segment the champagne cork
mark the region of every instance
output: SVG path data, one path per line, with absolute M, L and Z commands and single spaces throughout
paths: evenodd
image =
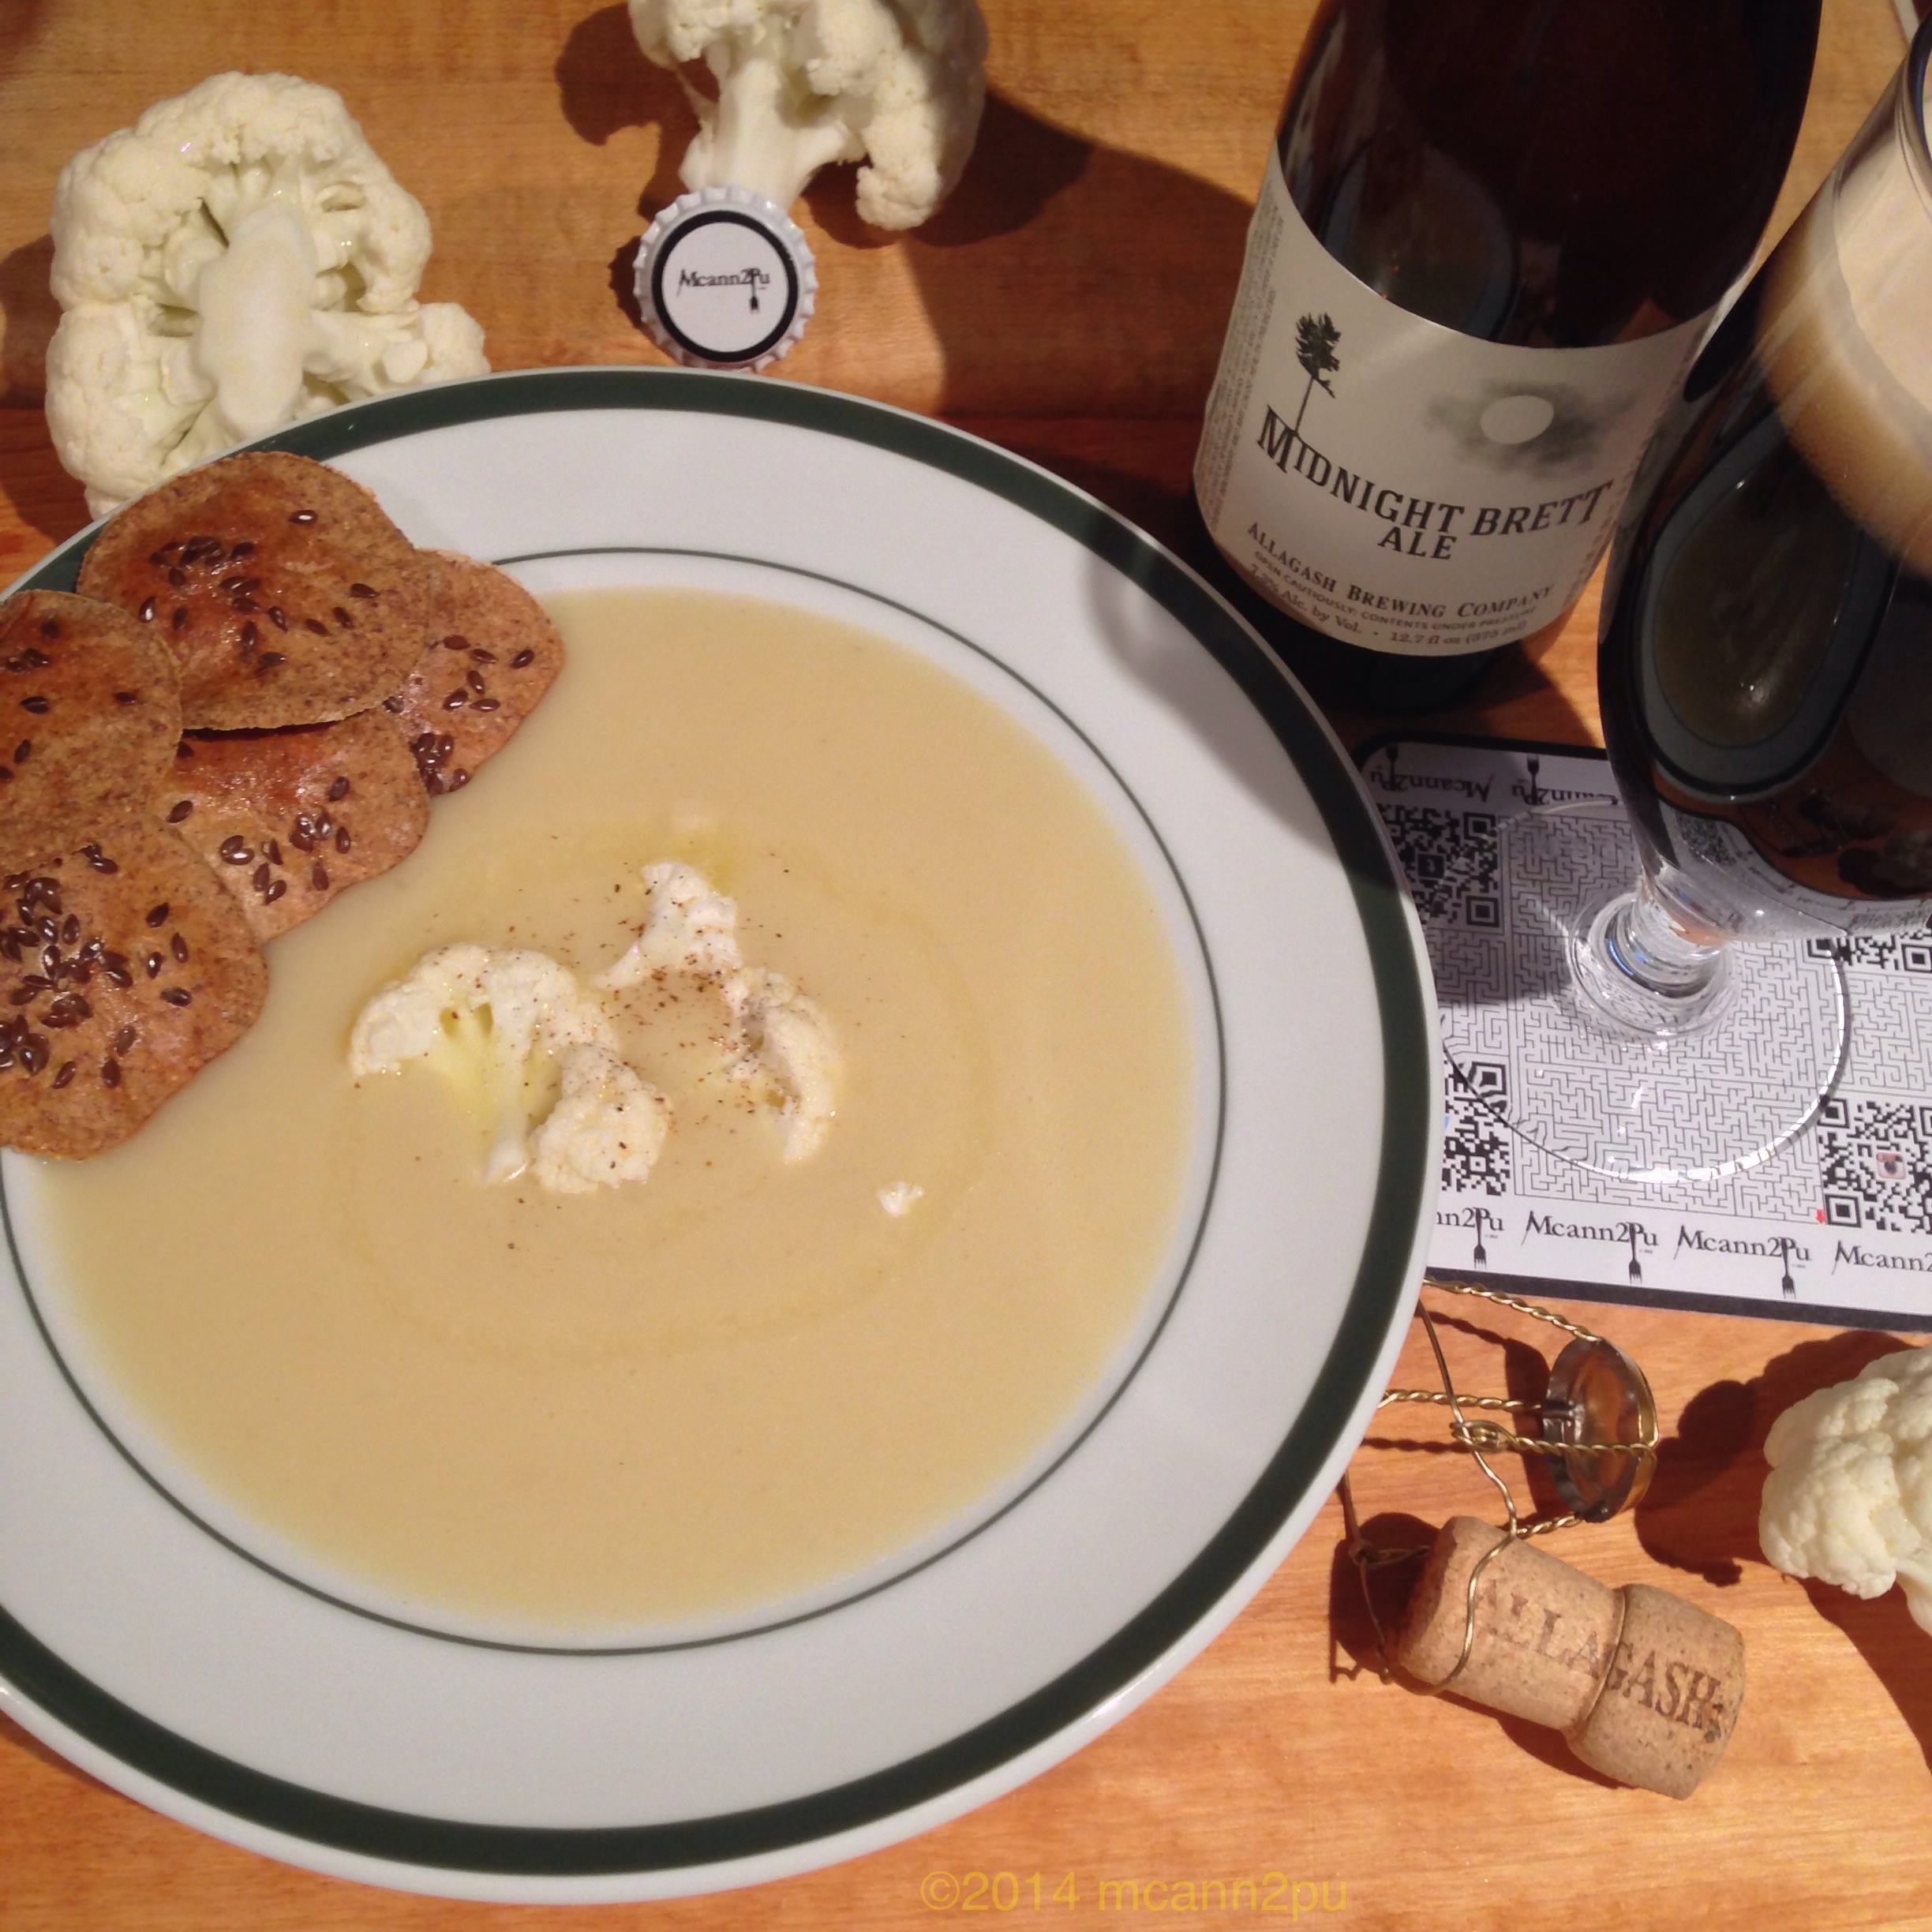
M 1613 1590 L 1528 1543 L 1471 1518 L 1454 1518 L 1440 1533 L 1395 1649 L 1395 1661 L 1417 1681 L 1438 1687 L 1450 1679 L 1463 1651 L 1469 1578 L 1479 1559 L 1494 1548 L 1477 1582 L 1474 1634 L 1467 1662 L 1449 1687 L 1474 1702 L 1561 1731 L 1582 1761 L 1619 1781 L 1679 1798 L 1688 1796 L 1720 1758 L 1737 1717 L 1743 1692 L 1743 1642 L 1735 1628 L 1671 1593 L 1638 1584 Z

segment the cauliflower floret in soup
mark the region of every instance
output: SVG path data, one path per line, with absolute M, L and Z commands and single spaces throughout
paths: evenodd
M 457 943 L 432 949 L 402 979 L 384 987 L 363 1006 L 351 1033 L 349 1067 L 357 1077 L 397 1071 L 410 1060 L 450 1058 L 473 1061 L 483 1076 L 482 1103 L 493 1118 L 494 1137 L 484 1178 L 490 1184 L 511 1181 L 530 1168 L 541 1185 L 555 1192 L 574 1193 L 646 1179 L 661 1151 L 669 1126 L 670 1103 L 619 1058 L 609 1022 L 595 1001 L 584 998 L 569 969 L 537 951 Z M 533 1134 L 525 1111 L 523 1081 L 527 1064 L 541 1051 L 555 1056 L 561 1076 L 561 1094 Z M 487 1029 L 465 1028 L 465 1020 L 488 1013 Z

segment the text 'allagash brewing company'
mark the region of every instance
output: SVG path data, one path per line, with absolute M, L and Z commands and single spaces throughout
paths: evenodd
M 1373 680 L 1389 702 L 1400 702 L 1402 677 L 1440 691 L 1445 659 L 1468 662 L 1560 621 L 1601 556 L 1646 441 L 1727 285 L 1747 265 L 1782 178 L 1803 108 L 1817 31 L 1818 0 L 1324 0 L 1305 47 L 1250 230 L 1246 260 L 1196 464 L 1195 489 L 1209 533 L 1241 579 L 1276 608 L 1336 644 L 1382 655 Z

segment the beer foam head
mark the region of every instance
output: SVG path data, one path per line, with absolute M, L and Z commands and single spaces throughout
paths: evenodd
M 1773 394 L 1792 440 L 1848 514 L 1921 574 L 1932 575 L 1932 170 L 1925 165 L 1923 101 L 1916 113 L 1899 114 L 1891 95 L 1874 121 L 1766 264 L 1758 345 Z

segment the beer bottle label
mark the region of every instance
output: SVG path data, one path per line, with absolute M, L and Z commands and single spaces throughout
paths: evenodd
M 1339 264 L 1294 206 L 1277 157 L 1271 155 L 1249 236 L 1246 259 L 1196 463 L 1196 491 L 1210 532 L 1230 560 L 1259 590 L 1308 625 L 1348 642 L 1386 651 L 1435 656 L 1474 652 L 1520 639 L 1561 617 L 1579 596 L 1607 543 L 1648 438 L 1703 335 L 1704 317 L 1633 341 L 1573 350 L 1506 346 L 1462 334 L 1399 309 Z

